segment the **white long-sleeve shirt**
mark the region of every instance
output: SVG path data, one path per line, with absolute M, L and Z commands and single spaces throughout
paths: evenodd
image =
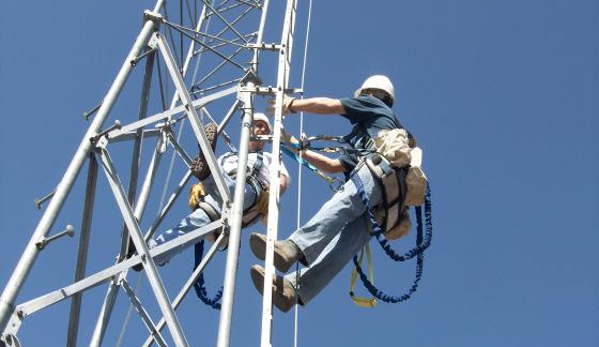
M 238 165 L 238 155 L 229 153 L 222 154 L 218 159 L 219 165 L 223 168 L 224 172 L 230 176 L 234 175 L 236 173 Z M 270 186 L 270 169 L 272 162 L 272 156 L 270 152 L 263 151 L 263 161 L 257 178 L 262 182 Z M 253 168 L 258 159 L 258 153 L 254 152 L 250 152 L 248 155 L 248 168 Z M 286 176 L 289 181 L 289 174 L 283 162 L 281 160 L 281 175 Z

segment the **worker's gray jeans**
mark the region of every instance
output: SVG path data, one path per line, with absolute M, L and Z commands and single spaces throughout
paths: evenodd
M 316 296 L 367 243 L 371 237 L 369 231 L 369 222 L 365 207 L 358 194 L 355 184 L 350 180 L 343 185 L 343 190 L 334 194 L 310 220 L 309 222 L 296 231 L 289 237 L 302 251 L 309 266 L 299 271 L 299 282 L 296 273 L 289 274 L 285 277 L 294 284 L 303 304 L 307 304 L 310 300 Z M 382 194 L 380 186 L 365 164 L 357 172 L 363 183 L 364 189 L 370 200 L 370 206 L 375 206 L 380 203 Z
M 212 222 L 207 214 L 201 209 L 197 209 L 184 218 L 177 226 L 158 235 L 148 241 L 148 245 L 150 249 L 172 240 L 189 232 L 193 231 Z M 204 197 L 204 201 L 208 203 L 212 206 L 220 213 L 222 204 L 222 200 L 218 194 L 215 182 L 212 175 L 202 182 L 205 190 L 208 195 Z M 190 244 L 185 247 L 180 247 L 172 249 L 158 256 L 156 256 L 154 260 L 156 264 L 162 265 L 191 245 Z M 244 197 L 244 206 L 248 207 L 252 205 L 256 199 L 256 194 L 251 186 L 246 183 Z M 226 173 L 221 172 L 222 176 L 229 191 L 232 197 L 234 189 L 235 181 L 229 177 Z

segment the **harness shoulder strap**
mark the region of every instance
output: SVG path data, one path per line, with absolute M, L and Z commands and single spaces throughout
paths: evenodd
M 242 220 L 242 226 L 245 227 L 253 223 L 263 212 L 259 203 L 263 199 L 263 195 L 266 191 L 262 185 L 256 177 L 250 176 L 247 180 L 248 184 L 252 187 L 256 195 L 256 198 L 252 205 L 244 209 Z
M 252 205 L 245 209 L 242 218 L 242 226 L 245 227 L 253 223 L 262 213 L 259 204 L 260 198 L 264 191 L 263 183 L 259 179 L 259 173 L 263 166 L 264 158 L 264 154 L 262 150 L 252 153 L 256 153 L 257 157 L 256 161 L 250 171 L 249 169 L 246 177 L 246 181 L 252 188 L 256 195 L 256 198 Z
M 248 170 L 248 177 L 253 176 L 253 177 L 257 177 L 263 165 L 264 155 L 262 150 L 260 150 L 260 151 L 253 152 L 256 153 L 257 157 L 256 163 L 254 165 L 251 170 Z

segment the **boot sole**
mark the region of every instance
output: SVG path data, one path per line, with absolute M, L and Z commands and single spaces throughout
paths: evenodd
M 284 280 L 282 277 L 275 275 L 272 286 L 273 294 L 272 299 L 273 303 L 280 311 L 284 312 L 288 312 L 293 306 L 295 302 L 291 304 L 279 293 L 284 293 Z M 251 277 L 255 287 L 260 293 L 260 294 L 264 295 L 264 278 L 265 276 L 264 269 L 254 264 L 251 269 Z
M 261 260 L 265 260 L 266 246 L 266 242 L 265 235 L 263 239 L 261 234 L 250 234 L 250 247 L 252 251 L 257 258 Z M 286 273 L 293 264 L 290 264 L 279 255 L 275 248 L 274 257 L 274 265 L 277 270 L 281 272 Z
M 210 170 L 205 161 L 205 157 L 200 148 L 200 153 L 197 157 L 193 159 L 192 168 L 192 172 L 196 178 L 201 181 L 205 180 L 210 174 Z M 217 132 L 218 128 L 216 124 L 210 123 L 204 127 L 204 132 L 211 147 L 213 151 L 216 146 Z

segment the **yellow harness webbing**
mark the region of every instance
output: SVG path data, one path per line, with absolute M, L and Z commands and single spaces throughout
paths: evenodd
M 372 308 L 376 307 L 377 302 L 375 297 L 368 298 L 364 297 L 359 297 L 354 294 L 355 285 L 357 277 L 357 271 L 354 267 L 351 274 L 350 283 L 350 295 L 354 303 L 359 306 L 365 308 Z M 366 254 L 367 264 L 368 262 L 369 278 L 370 282 L 374 284 L 374 276 L 372 264 L 372 261 L 369 244 L 368 242 L 365 247 L 360 252 L 358 261 L 360 265 L 362 265 L 364 254 Z

